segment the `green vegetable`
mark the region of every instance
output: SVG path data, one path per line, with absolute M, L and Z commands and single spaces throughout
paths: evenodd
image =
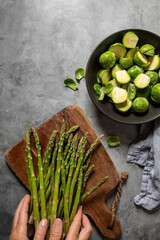
M 146 52 L 145 51 L 145 55 L 152 56 L 154 56 L 155 52 L 154 50 L 150 50 Z
M 141 45 L 140 52 L 146 54 L 147 55 L 153 56 L 154 55 L 154 48 L 155 50 L 154 46 L 153 46 L 149 44 L 146 44 L 142 46 Z M 152 54 L 153 54 L 153 55 L 149 55 Z M 151 52 L 150 53 L 150 51 L 151 51 Z M 148 53 L 149 53 L 150 54 L 148 54 Z
M 115 54 L 111 51 L 108 51 L 104 52 L 104 53 L 100 55 L 99 62 L 102 67 L 108 69 L 108 68 L 112 68 L 114 66 L 116 59 L 116 58 Z
M 133 101 L 133 105 L 131 106 L 133 106 L 133 110 L 138 113 L 143 113 L 147 111 L 149 104 L 149 103 L 146 98 L 142 97 L 138 97 Z
M 128 95 L 126 90 L 122 88 L 116 87 L 115 87 L 112 92 L 112 99 L 115 104 L 117 104 L 125 102 L 127 99 L 127 97 Z
M 43 171 L 43 167 L 41 155 L 41 147 L 39 142 L 39 138 L 37 133 L 35 129 L 32 126 L 32 130 L 34 137 L 36 146 L 38 162 L 39 179 L 39 183 L 40 195 L 41 213 L 41 219 L 45 219 L 46 217 L 46 201 L 45 197 L 44 182 Z
M 79 81 L 83 78 L 85 77 L 85 72 L 83 68 L 78 68 L 75 72 L 75 78 L 78 82 Z
M 78 86 L 76 82 L 72 79 L 70 78 L 68 78 L 64 80 L 64 84 L 68 87 L 75 91 L 76 89 L 77 91 Z
M 138 88 L 136 88 L 136 95 L 137 97 L 141 97 L 148 98 L 150 94 L 151 90 L 151 88 L 149 84 L 148 86 L 142 89 Z
M 130 83 L 123 85 L 122 87 L 124 90 L 125 88 L 128 94 L 128 98 L 129 100 L 133 100 L 135 98 L 136 94 L 136 89 L 134 84 Z
M 111 81 L 107 83 L 104 88 L 105 94 L 107 94 L 111 92 L 113 90 L 114 86 L 111 82 Z
M 145 74 L 142 73 L 140 74 L 135 78 L 134 83 L 136 87 L 141 89 L 144 88 L 145 88 L 149 85 L 150 81 L 150 77 Z
M 108 180 L 108 176 L 105 177 L 96 184 L 96 185 L 83 195 L 82 196 L 81 201 L 82 201 L 88 196 L 92 193 L 103 184 Z
M 122 71 L 117 71 L 116 74 L 116 78 L 117 82 L 121 84 L 125 84 L 129 82 L 130 82 L 131 78 L 129 74 L 128 74 L 126 70 L 120 70 Z
M 127 98 L 127 100 L 123 103 L 119 104 L 115 104 L 115 106 L 118 111 L 123 112 L 123 113 L 128 111 L 131 107 L 132 105 L 132 101 Z
M 119 61 L 120 64 L 123 68 L 127 69 L 133 65 L 133 60 L 130 58 L 125 57 L 121 57 Z
M 87 152 L 85 152 L 85 148 L 87 141 L 88 132 L 80 139 L 77 132 L 73 137 L 74 131 L 80 126 L 73 126 L 66 132 L 64 119 L 61 128 L 61 134 L 54 130 L 49 140 L 45 154 L 45 166 L 49 164 L 46 176 L 43 175 L 43 168 L 41 158 L 41 148 L 38 135 L 35 129 L 31 125 L 26 134 L 26 163 L 27 173 L 31 194 L 31 201 L 33 204 L 33 210 L 28 221 L 32 223 L 34 218 L 34 223 L 35 231 L 41 219 L 46 218 L 48 219 L 48 226 L 47 239 L 50 234 L 49 230 L 55 218 L 60 217 L 64 224 L 64 237 L 66 236 L 71 223 L 76 213 L 78 207 L 83 200 L 94 191 L 109 178 L 105 177 L 86 193 L 84 195 L 84 190 L 89 176 L 93 169 L 94 165 L 89 167 L 93 150 L 102 137 L 103 135 L 99 136 L 91 145 Z M 38 166 L 38 180 L 36 180 L 31 149 L 31 133 L 34 135 L 37 152 Z M 56 133 L 56 143 L 52 147 L 52 154 L 50 154 L 51 146 Z M 46 201 L 46 207 L 47 215 L 44 210 L 44 204 Z M 42 190 L 45 195 L 45 199 L 42 200 Z M 65 152 L 71 152 L 69 158 L 65 157 L 69 155 Z M 32 149 L 34 149 L 33 145 Z M 50 155 L 50 159 L 48 159 Z
M 118 64 L 117 64 L 112 68 L 112 72 L 111 73 L 113 78 L 117 77 L 115 76 L 117 75 L 115 75 L 117 71 L 123 70 L 123 68 Z
M 107 96 L 110 97 L 112 96 L 112 92 L 115 87 L 120 87 L 120 84 L 114 79 L 111 80 L 111 82 L 110 80 L 108 84 L 111 84 L 113 87 L 111 91 L 105 94 L 109 95 Z
M 137 35 L 133 32 L 130 31 L 126 33 L 123 37 L 122 41 L 123 45 L 127 48 L 135 48 L 139 39 Z
M 147 67 L 149 64 L 149 62 L 145 55 L 139 51 L 137 51 L 134 56 L 134 61 L 138 66 L 143 67 Z
M 125 47 L 120 43 L 114 43 L 116 44 L 112 44 L 109 48 L 109 51 L 112 51 L 115 55 L 117 60 L 121 59 L 120 58 L 120 57 L 124 57 L 125 56 L 127 51 Z
M 160 102 L 160 83 L 156 83 L 158 84 L 154 85 L 151 91 L 151 97 L 152 101 L 159 104 Z
M 159 55 L 154 55 L 153 57 L 149 57 L 148 60 L 150 62 L 149 66 L 144 69 L 148 70 L 157 70 L 160 66 L 160 60 Z
M 126 57 L 132 59 L 133 61 L 135 53 L 139 50 L 139 47 L 136 47 L 131 49 L 127 52 Z
M 114 147 L 120 145 L 120 140 L 119 136 L 108 136 L 107 139 L 108 145 L 112 147 Z
M 94 90 L 97 95 L 100 95 L 101 91 L 100 92 L 101 86 L 101 84 L 100 86 L 97 82 L 95 85 L 94 83 Z
M 135 112 L 146 112 L 148 108 L 148 103 L 147 99 L 151 98 L 153 102 L 159 103 L 159 87 L 152 88 L 157 84 L 160 77 L 160 69 L 158 72 L 154 71 L 160 67 L 160 58 L 158 54 L 154 55 L 156 50 L 154 46 L 150 44 L 146 44 L 138 46 L 137 45 L 139 38 L 134 32 L 129 31 L 125 33 L 122 39 L 122 43 L 118 42 L 111 45 L 108 50 L 100 55 L 99 59 L 99 63 L 104 69 L 100 70 L 97 74 L 97 81 L 99 84 L 94 84 L 94 89 L 97 95 L 99 95 L 99 100 L 102 101 L 106 95 L 108 96 L 107 101 L 112 103 L 119 112 L 126 112 L 130 109 Z M 110 80 L 112 75 L 113 79 Z M 151 95 L 151 89 L 153 90 Z
M 153 85 L 157 83 L 158 81 L 158 73 L 154 71 L 149 71 L 145 72 L 146 75 L 150 77 L 150 85 Z
M 127 70 L 128 73 L 132 79 L 135 79 L 140 73 L 144 73 L 144 72 L 143 68 L 140 67 L 136 65 L 133 66 Z
M 101 87 L 100 91 L 100 95 L 99 99 L 101 102 L 104 98 L 105 96 L 105 87 L 103 87 L 105 86 Z
M 31 151 L 31 144 L 30 139 L 32 130 L 32 126 L 30 124 L 30 127 L 28 131 L 26 133 L 26 162 L 28 162 L 28 167 L 27 171 L 29 171 L 27 175 L 28 175 L 29 178 L 28 181 L 30 184 L 31 195 L 32 197 L 33 203 L 34 221 L 35 228 L 36 230 L 40 221 L 39 204 L 38 197 L 38 193 L 36 181 L 35 173 L 34 169 L 32 156 Z
M 109 83 L 108 82 L 111 78 L 111 76 L 110 69 L 102 69 L 104 70 L 100 70 L 97 75 L 97 82 L 105 85 L 105 84 Z

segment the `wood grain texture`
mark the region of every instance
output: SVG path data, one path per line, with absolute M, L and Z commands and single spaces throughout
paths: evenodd
M 105 202 L 107 194 L 113 190 L 116 186 L 119 180 L 119 176 L 117 171 L 114 165 L 101 142 L 92 156 L 91 164 L 95 164 L 95 168 L 93 173 L 90 177 L 86 186 L 85 191 L 87 191 L 106 175 L 109 177 L 108 181 L 104 184 L 98 189 L 84 200 L 83 205 L 83 209 L 84 213 L 88 215 L 92 218 L 96 225 L 103 235 L 111 239 L 114 239 L 120 235 L 121 231 L 121 226 L 119 221 L 117 217 L 115 217 L 115 221 L 111 230 L 109 227 L 111 220 L 111 210 L 106 206 Z M 60 131 L 62 119 L 65 119 L 66 125 L 67 130 L 74 125 L 80 125 L 78 132 L 81 137 L 85 132 L 89 132 L 88 143 L 85 150 L 87 150 L 97 137 L 97 136 L 91 124 L 86 116 L 83 111 L 77 105 L 72 105 L 65 108 L 38 127 L 37 130 L 42 148 L 42 158 L 44 155 L 45 149 L 47 145 L 48 141 L 53 129 L 56 129 Z M 18 142 L 6 151 L 5 156 L 6 161 L 12 170 L 28 189 L 28 183 L 26 170 L 25 157 L 25 139 L 23 138 Z M 33 160 L 37 175 L 37 161 L 35 147 L 31 144 L 32 148 Z M 31 143 L 34 143 L 32 137 L 31 139 Z

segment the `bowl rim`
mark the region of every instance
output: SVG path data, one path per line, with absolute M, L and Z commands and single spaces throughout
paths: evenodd
M 160 35 L 157 34 L 148 30 L 137 28 L 129 28 L 125 29 L 122 29 L 118 31 L 114 32 L 113 33 L 109 35 L 105 38 L 98 44 L 94 48 L 91 53 L 88 59 L 85 71 L 85 78 L 86 82 L 87 90 L 91 99 L 94 104 L 98 109 L 101 112 L 110 119 L 123 124 L 132 125 L 139 125 L 145 123 L 150 122 L 160 117 L 160 113 L 156 116 L 145 120 L 136 122 L 137 121 L 126 122 L 110 116 L 106 114 L 103 110 L 98 107 L 96 102 L 92 97 L 89 88 L 88 79 L 87 81 L 88 77 L 87 75 L 90 61 L 94 53 L 99 46 L 109 38 L 114 35 L 122 32 L 123 30 L 124 32 L 131 31 L 139 31 L 146 32 L 150 34 L 154 35 L 159 38 L 160 38 Z

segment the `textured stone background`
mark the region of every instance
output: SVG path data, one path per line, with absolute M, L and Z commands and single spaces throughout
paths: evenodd
M 73 104 L 79 105 L 86 114 L 96 130 L 97 134 L 106 133 L 102 142 L 120 173 L 125 170 L 129 170 L 129 178 L 123 188 L 121 200 L 117 211 L 117 215 L 122 225 L 122 234 L 120 239 L 125 240 L 151 240 L 160 240 L 159 223 L 159 219 L 160 209 L 153 213 L 149 213 L 140 208 L 136 207 L 133 202 L 134 196 L 139 193 L 142 173 L 142 169 L 136 165 L 126 164 L 126 158 L 129 145 L 137 135 L 138 126 L 128 126 L 114 122 L 103 115 L 97 110 L 91 101 L 86 89 L 84 78 L 79 85 L 79 90 L 74 92 L 64 86 L 63 81 L 66 77 L 74 77 L 74 71 L 79 67 L 85 67 L 90 54 L 97 44 L 107 36 L 122 29 L 131 28 L 142 28 L 160 34 L 160 20 L 159 16 L 160 8 L 160 1 L 156 0 L 148 0 L 144 1 L 138 0 L 111 0 L 82 0 L 45 0 L 0 0 L 0 162 L 0 239 L 5 240 L 9 239 L 13 215 L 19 201 L 26 193 L 25 189 L 5 163 L 4 154 L 7 149 L 19 140 L 25 135 L 25 131 L 31 122 L 36 127 L 63 108 L 68 105 Z M 121 143 L 119 147 L 110 149 L 107 144 L 106 137 L 110 134 L 120 135 Z M 104 239 L 94 227 L 94 231 L 90 239 Z M 111 201 L 107 201 L 109 206 Z

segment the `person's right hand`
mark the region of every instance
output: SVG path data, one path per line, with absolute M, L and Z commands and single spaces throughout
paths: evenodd
M 82 207 L 80 206 L 74 218 L 72 223 L 71 224 L 66 240 L 88 240 L 92 232 L 92 228 L 90 222 L 87 217 L 86 215 L 82 214 Z

